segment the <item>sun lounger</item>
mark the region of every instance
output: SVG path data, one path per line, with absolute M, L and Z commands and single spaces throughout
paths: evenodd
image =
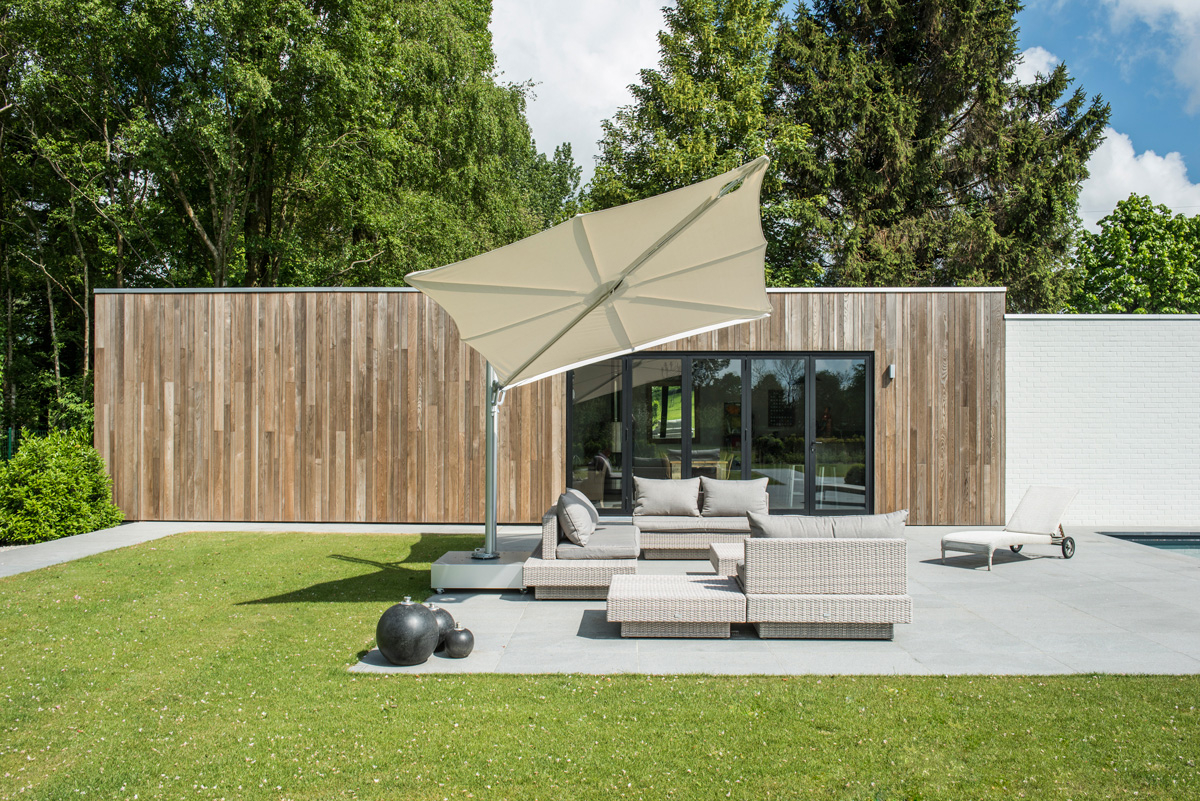
M 1003 530 L 968 530 L 945 535 L 941 541 L 941 557 L 943 564 L 948 550 L 986 555 L 991 571 L 994 551 L 1007 547 L 1015 553 L 1020 551 L 1024 545 L 1053 545 L 1060 546 L 1064 560 L 1074 556 L 1075 546 L 1073 538 L 1064 535 L 1060 523 L 1062 516 L 1078 491 L 1071 488 L 1036 486 L 1029 488 Z

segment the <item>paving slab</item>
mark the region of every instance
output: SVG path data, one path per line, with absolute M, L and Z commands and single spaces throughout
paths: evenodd
M 941 563 L 938 542 L 951 528 L 910 526 L 906 531 L 914 622 L 897 626 L 893 641 L 760 640 L 750 625 L 734 625 L 730 640 L 621 639 L 618 625 L 607 622 L 603 601 L 536 601 L 532 595 L 509 591 L 453 592 L 431 597 L 476 635 L 476 650 L 465 660 L 436 655 L 420 667 L 395 667 L 374 650 L 349 669 L 361 673 L 675 673 L 796 675 L 865 674 L 1047 674 L 1099 672 L 1200 675 L 1200 558 L 1099 535 L 1105 527 L 1067 529 L 1079 544 L 1075 558 L 1063 561 L 1051 547 L 1035 553 L 999 554 L 990 573 L 980 556 L 956 555 Z M 0 550 L 1 577 L 187 531 L 296 531 L 342 533 L 481 533 L 481 526 L 189 523 L 136 523 L 47 543 Z M 639 574 L 712 574 L 707 561 L 640 560 Z M 537 526 L 501 527 L 503 548 L 532 550 L 541 537 Z
M 1079 545 L 1075 558 L 1065 561 L 1053 547 L 1034 553 L 998 554 L 989 573 L 984 558 L 958 554 L 941 563 L 939 543 L 947 527 L 908 527 L 910 592 L 914 599 L 914 622 L 897 626 L 893 641 L 760 640 L 749 625 L 734 627 L 731 639 L 620 639 L 618 627 L 605 621 L 602 601 L 534 601 L 531 596 L 507 596 L 506 603 L 525 604 L 526 610 L 498 662 L 493 652 L 481 656 L 477 666 L 461 665 L 479 672 L 794 674 L 958 674 L 1058 674 L 1088 672 L 1149 673 L 1200 673 L 1200 618 L 1190 611 L 1200 597 L 1200 559 L 1103 536 L 1090 529 L 1069 529 Z M 639 561 L 639 573 L 663 574 L 712 573 L 706 562 Z M 490 625 L 485 615 L 463 624 L 473 628 Z M 424 672 L 422 667 L 390 669 L 397 673 Z M 388 672 L 388 668 L 360 665 L 353 669 Z M 485 610 L 477 605 L 460 613 L 475 615 Z M 430 660 L 430 671 L 446 669 Z

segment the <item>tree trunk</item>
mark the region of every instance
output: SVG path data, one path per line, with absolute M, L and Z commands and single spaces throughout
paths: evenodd
M 54 369 L 56 397 L 61 397 L 62 384 L 57 334 L 51 282 L 49 276 L 45 276 L 46 295 L 48 306 L 51 349 Z

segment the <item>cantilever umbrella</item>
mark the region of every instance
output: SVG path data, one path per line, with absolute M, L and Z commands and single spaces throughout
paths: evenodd
M 496 556 L 495 418 L 504 390 L 580 366 L 684 337 L 769 316 L 763 268 L 766 243 L 761 231 L 759 193 L 768 158 L 762 157 L 731 171 L 674 191 L 610 209 L 582 215 L 526 239 L 461 262 L 406 276 L 406 281 L 435 300 L 455 321 L 463 339 L 488 360 L 488 404 L 485 483 L 485 547 L 475 555 L 487 559 Z

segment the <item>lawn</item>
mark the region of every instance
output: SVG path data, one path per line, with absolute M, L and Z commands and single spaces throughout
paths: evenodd
M 0 798 L 247 799 L 570 799 L 649 798 L 1011 799 L 1200 798 L 1198 677 L 922 677 L 378 676 L 349 674 L 346 669 L 369 646 L 379 613 L 402 596 L 428 593 L 428 563 L 447 548 L 468 549 L 479 543 L 471 537 L 241 533 L 181 535 L 0 581 Z

